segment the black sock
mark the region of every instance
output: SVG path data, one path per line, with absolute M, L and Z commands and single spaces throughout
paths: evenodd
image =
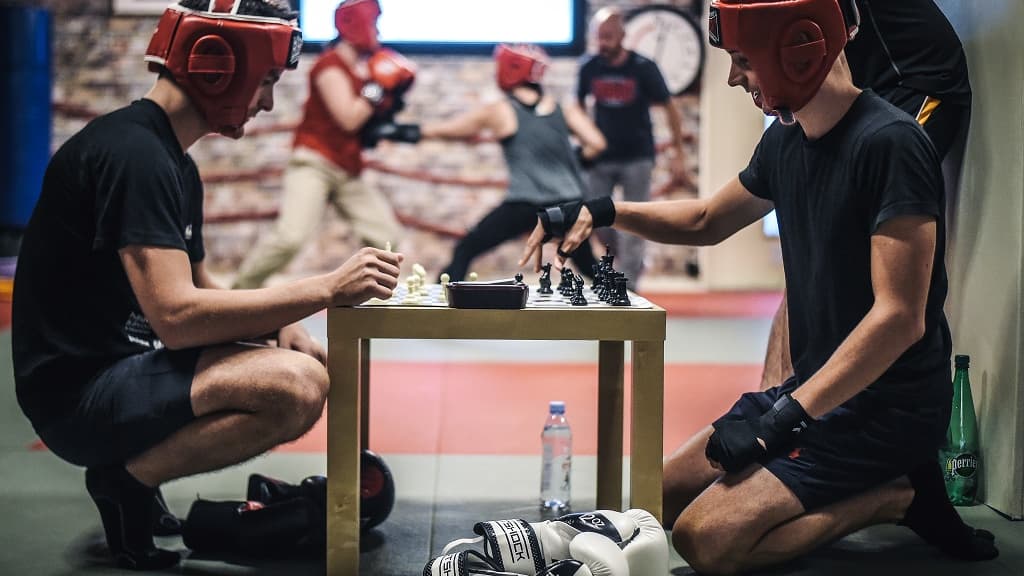
M 964 523 L 947 497 L 940 467 L 936 461 L 932 460 L 911 471 L 908 475 L 914 491 L 914 496 L 904 518 L 900 523 L 910 528 L 927 542 L 953 557 L 963 560 L 986 560 L 994 558 L 999 554 L 994 544 L 994 537 L 990 532 L 983 530 L 976 530 Z
M 101 468 L 89 468 L 86 472 L 86 486 L 100 513 L 108 545 L 112 554 L 122 568 L 140 570 L 151 570 L 164 569 L 175 565 L 181 560 L 178 553 L 156 548 L 153 542 L 154 504 L 157 490 L 141 483 L 127 472 L 123 466 Z

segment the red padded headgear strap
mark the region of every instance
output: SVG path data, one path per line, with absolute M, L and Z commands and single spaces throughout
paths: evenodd
M 519 85 L 527 83 L 539 84 L 548 65 L 548 56 L 540 47 L 533 45 L 514 45 L 501 44 L 496 47 L 494 54 L 497 66 L 496 76 L 500 88 L 506 92 Z
M 209 9 L 200 11 L 172 5 L 166 9 L 148 46 L 145 57 L 151 71 L 167 70 L 203 115 L 212 131 L 232 136 L 248 118 L 248 108 L 265 77 L 271 72 L 297 67 L 302 44 L 301 32 L 293 21 L 276 18 L 240 15 L 236 14 L 240 0 L 211 0 Z
M 757 75 L 765 108 L 773 112 L 794 112 L 801 109 L 817 92 L 846 43 L 847 33 L 842 11 L 837 0 L 715 0 L 710 8 L 709 39 L 713 46 L 742 53 L 747 57 L 753 70 Z
M 351 45 L 358 51 L 364 53 L 371 53 L 379 48 L 377 24 L 377 20 L 381 13 L 380 5 L 377 0 L 345 0 L 338 5 L 335 14 L 335 25 L 341 38 Z

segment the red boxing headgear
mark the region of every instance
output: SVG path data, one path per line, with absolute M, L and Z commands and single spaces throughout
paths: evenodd
M 746 56 L 759 81 L 762 100 L 766 109 L 781 116 L 800 110 L 815 95 L 848 40 L 842 11 L 836 0 L 714 0 L 710 9 L 709 39 L 712 46 L 740 52 Z
M 540 47 L 533 45 L 514 45 L 501 44 L 496 47 L 494 54 L 497 66 L 496 76 L 500 88 L 506 92 L 519 85 L 527 83 L 539 84 L 548 65 L 548 56 Z
M 232 137 L 248 119 L 248 108 L 265 77 L 271 72 L 297 67 L 302 44 L 301 32 L 293 21 L 276 18 L 235 14 L 242 0 L 211 0 L 209 8 L 203 11 L 193 10 L 176 5 L 168 6 L 160 20 L 147 49 L 145 58 L 151 71 L 166 69 L 203 115 L 211 130 Z
M 377 24 L 377 20 L 381 13 L 380 5 L 377 0 L 345 0 L 338 5 L 335 14 L 335 25 L 341 38 L 351 45 L 358 51 L 364 53 L 371 53 L 379 48 Z

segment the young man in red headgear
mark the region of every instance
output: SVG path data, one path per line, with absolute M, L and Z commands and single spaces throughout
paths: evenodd
M 523 261 L 538 253 L 545 234 L 560 237 L 560 250 L 570 250 L 599 226 L 610 226 L 664 243 L 702 245 L 718 243 L 775 209 L 778 215 L 789 298 L 790 342 L 795 374 L 778 387 L 743 395 L 727 413 L 681 446 L 664 464 L 664 519 L 678 552 L 701 574 L 731 574 L 786 561 L 863 527 L 879 523 L 902 523 L 951 556 L 969 561 L 997 556 L 991 533 L 966 527 L 947 500 L 936 457 L 948 423 L 951 400 L 950 356 L 951 340 L 943 309 L 947 286 L 944 262 L 944 197 L 939 161 L 931 142 L 915 120 L 871 91 L 854 87 L 843 50 L 848 35 L 837 0 L 716 0 L 710 9 L 710 43 L 728 51 L 733 60 L 728 83 L 748 91 L 756 107 L 780 119 L 765 132 L 747 167 L 710 198 L 652 203 L 610 202 L 563 205 L 562 229 L 541 220 L 527 243 Z
M 380 248 L 397 245 L 401 235 L 401 227 L 389 202 L 378 190 L 364 185 L 360 178 L 363 167 L 362 151 L 376 143 L 369 140 L 373 128 L 392 119 L 403 106 L 403 96 L 415 79 L 415 66 L 399 54 L 381 47 L 378 41 L 377 21 L 381 13 L 377 0 L 345 0 L 336 7 L 335 23 L 339 36 L 319 57 L 310 72 L 309 93 L 300 123 L 295 132 L 292 155 L 285 171 L 278 219 L 273 229 L 245 259 L 233 284 L 234 288 L 258 288 L 273 274 L 285 268 L 320 226 L 325 204 L 331 204 L 351 225 L 354 233 L 363 245 Z
M 86 468 L 86 487 L 100 511 L 110 550 L 121 566 L 136 569 L 163 569 L 180 561 L 177 553 L 156 548 L 152 540 L 157 489 L 163 482 L 239 463 L 304 434 L 321 416 L 328 387 L 325 350 L 296 323 L 327 306 L 356 304 L 374 296 L 388 298 L 397 282 L 401 255 L 365 248 L 332 272 L 270 289 L 232 292 L 216 286 L 204 268 L 203 189 L 188 147 L 210 132 L 240 138 L 250 117 L 273 107 L 273 87 L 285 69 L 296 67 L 302 39 L 286 0 L 182 0 L 166 9 L 145 55 L 159 78 L 144 98 L 93 121 L 62 145 L 49 164 L 39 200 L 24 237 L 17 273 L 13 311 L 13 362 L 19 403 L 46 445 L 64 460 Z M 239 344 L 269 335 L 276 340 L 277 347 Z
M 497 82 L 506 97 L 446 120 L 417 125 L 390 125 L 380 127 L 378 137 L 410 142 L 425 138 L 469 140 L 488 133 L 500 142 L 509 171 L 509 186 L 506 198 L 469 231 L 456 245 L 451 261 L 444 269 L 452 281 L 463 281 L 472 260 L 503 243 L 527 233 L 532 229 L 538 209 L 582 197 L 583 183 L 578 162 L 570 141 L 571 135 L 579 141 L 582 157 L 593 158 L 605 148 L 605 139 L 581 108 L 572 103 L 562 106 L 542 90 L 541 81 L 548 64 L 548 58 L 541 48 L 531 45 L 499 45 L 494 52 Z M 581 273 L 591 276 L 596 261 L 588 243 L 583 243 L 576 248 L 571 256 Z

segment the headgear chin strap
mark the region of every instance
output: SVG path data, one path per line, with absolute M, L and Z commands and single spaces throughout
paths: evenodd
M 377 24 L 377 20 L 381 13 L 381 9 L 378 0 L 344 0 L 338 6 L 335 12 L 335 25 L 341 38 L 359 52 L 366 54 L 376 51 L 379 47 Z
M 208 10 L 193 10 L 173 4 L 166 9 L 148 46 L 145 58 L 151 71 L 167 70 L 204 117 L 212 131 L 233 137 L 248 118 L 249 106 L 268 73 L 297 67 L 302 44 L 301 32 L 293 20 L 236 14 L 241 0 L 211 0 Z
M 745 54 L 757 76 L 764 108 L 784 120 L 792 120 L 792 113 L 802 109 L 816 93 L 846 44 L 847 32 L 842 12 L 836 0 L 714 0 L 710 9 L 709 40 L 713 46 Z
M 497 65 L 496 76 L 500 89 L 508 91 L 522 84 L 539 84 L 548 66 L 548 56 L 540 47 L 533 45 L 516 45 L 500 44 L 495 48 L 494 57 Z

